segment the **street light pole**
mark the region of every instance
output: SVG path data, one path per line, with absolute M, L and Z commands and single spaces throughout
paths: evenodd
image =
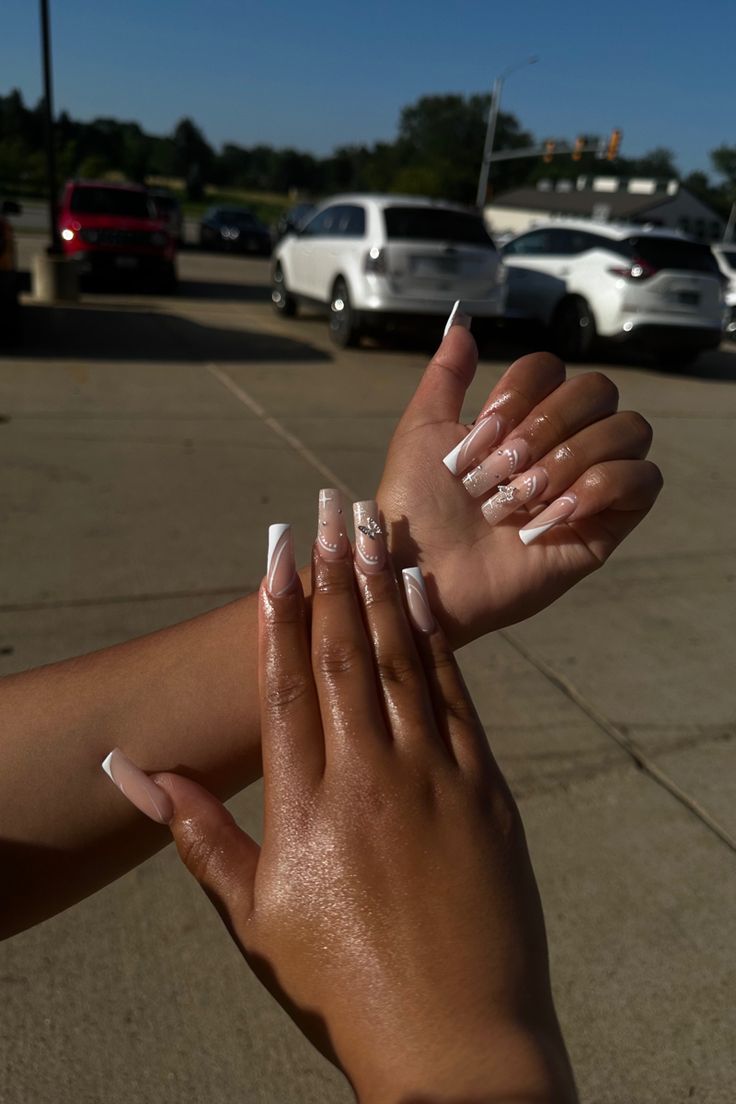
M 487 192 L 491 161 L 502 90 L 505 79 L 513 72 L 521 68 L 538 62 L 539 58 L 534 56 L 507 68 L 494 82 L 491 99 L 484 148 L 479 176 L 476 205 L 481 210 L 484 206 Z
M 58 227 L 57 190 L 53 113 L 50 36 L 48 0 L 40 0 L 41 29 L 42 37 L 44 88 L 44 104 L 46 143 L 47 173 L 49 192 L 50 243 L 49 254 L 61 254 L 62 250 Z

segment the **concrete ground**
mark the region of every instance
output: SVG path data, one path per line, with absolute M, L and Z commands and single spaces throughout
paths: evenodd
M 733 951 L 736 818 L 733 789 L 736 683 L 732 667 L 734 611 L 736 351 L 723 348 L 683 376 L 619 363 L 604 366 L 621 390 L 622 406 L 639 409 L 655 425 L 654 457 L 664 470 L 667 485 L 654 512 L 607 567 L 539 617 L 466 648 L 462 660 L 493 746 L 519 800 L 546 910 L 557 1002 L 584 1100 L 598 1104 L 730 1104 L 734 1098 L 736 956 Z M 125 639 L 210 608 L 255 586 L 262 574 L 266 525 L 290 518 L 304 554 L 312 538 L 316 493 L 331 469 L 361 498 L 373 492 L 393 426 L 426 361 L 426 350 L 409 347 L 337 352 L 329 346 L 323 320 L 277 320 L 268 305 L 267 263 L 186 252 L 181 258 L 182 294 L 172 299 L 127 295 L 87 297 L 75 308 L 28 306 L 25 348 L 0 360 L 0 455 L 3 469 L 0 557 L 0 672 L 15 671 Z M 0 947 L 0 1104 L 171 1104 L 236 1101 L 335 1104 L 352 1098 L 340 1077 L 314 1052 L 245 969 L 211 908 L 169 849 L 103 892 Z M 470 418 L 513 351 L 482 363 L 467 404 Z M 246 827 L 259 830 L 258 787 L 231 802 Z M 275 418 L 310 451 L 297 453 L 265 418 Z M 41 243 L 21 237 L 22 261 Z

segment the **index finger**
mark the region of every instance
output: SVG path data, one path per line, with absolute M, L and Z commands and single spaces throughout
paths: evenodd
M 261 586 L 259 598 L 259 624 L 258 670 L 261 722 L 261 733 L 266 821 L 289 807 L 291 811 L 305 790 L 312 788 L 322 776 L 324 765 L 324 745 L 319 707 L 312 673 L 303 590 L 295 566 L 291 528 L 284 524 L 270 526 L 267 575 Z

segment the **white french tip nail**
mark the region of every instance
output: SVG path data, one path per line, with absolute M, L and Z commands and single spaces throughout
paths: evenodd
M 273 557 L 274 552 L 279 541 L 282 536 L 290 527 L 289 524 L 279 523 L 269 525 L 268 536 L 268 543 L 267 564 L 270 565 Z
M 102 768 L 111 780 L 114 781 L 111 768 L 111 762 L 114 752 L 115 751 L 111 751 L 105 758 L 101 764 Z
M 455 302 L 444 329 L 443 338 L 446 337 L 449 331 L 453 325 L 462 326 L 469 330 L 471 325 L 472 317 L 461 310 L 461 300 Z
M 453 450 L 444 457 L 442 462 L 453 475 L 457 475 L 458 473 L 457 461 L 461 450 L 466 442 L 464 438 Z
M 552 522 L 533 528 L 524 527 L 519 532 L 519 537 L 524 544 L 528 545 L 546 532 L 559 522 L 553 520 Z

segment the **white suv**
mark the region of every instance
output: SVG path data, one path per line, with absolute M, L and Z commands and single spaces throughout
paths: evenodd
M 508 274 L 507 314 L 511 317 L 531 319 L 550 327 L 553 347 L 567 360 L 581 359 L 588 355 L 597 336 L 616 341 L 629 341 L 653 350 L 672 364 L 689 362 L 702 351 L 719 346 L 722 333 L 723 311 L 722 277 L 709 247 L 667 230 L 629 224 L 601 223 L 579 220 L 556 220 L 538 225 L 505 245 L 502 251 Z
M 736 339 L 736 243 L 732 242 L 715 245 L 711 247 L 721 272 L 727 282 L 725 290 L 726 314 L 724 325 L 727 335 L 732 339 Z
M 414 197 L 353 194 L 336 196 L 324 202 L 297 232 L 290 234 L 276 246 L 272 261 L 273 305 L 279 314 L 293 315 L 299 301 L 329 309 L 331 337 L 337 345 L 357 344 L 362 333 L 402 318 L 421 316 L 447 317 L 455 300 L 461 299 L 469 313 L 478 318 L 502 317 L 505 306 L 505 269 L 479 212 L 447 202 Z

